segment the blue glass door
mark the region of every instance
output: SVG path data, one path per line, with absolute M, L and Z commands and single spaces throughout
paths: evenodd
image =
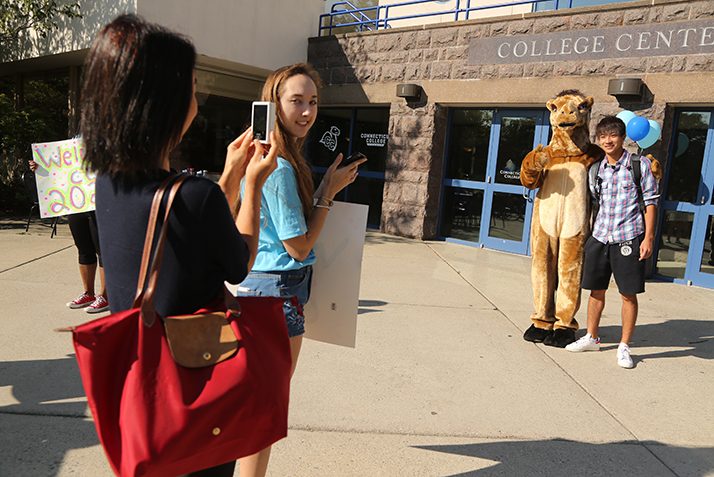
M 529 250 L 530 223 L 532 212 L 534 195 L 526 193 L 520 181 L 520 165 L 527 154 L 540 144 L 546 145 L 548 128 L 543 126 L 547 123 L 548 113 L 543 111 L 530 111 L 507 110 L 496 113 L 492 128 L 493 143 L 497 145 L 489 161 L 487 181 L 488 185 L 485 195 L 484 214 L 489 217 L 489 221 L 485 223 L 483 241 L 485 247 L 522 254 L 527 254 Z
M 440 235 L 449 241 L 465 242 L 503 251 L 525 254 L 529 253 L 529 238 L 534 192 L 525 190 L 520 182 L 520 165 L 525 156 L 539 144 L 548 144 L 548 112 L 543 110 L 454 109 L 450 115 L 449 133 L 440 223 Z
M 714 185 L 714 109 L 684 109 L 677 112 L 671 150 L 667 164 L 667 178 L 662 198 L 654 275 L 672 281 L 714 288 L 714 198 L 712 192 Z

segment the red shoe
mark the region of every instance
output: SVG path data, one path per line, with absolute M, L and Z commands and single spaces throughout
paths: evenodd
M 81 294 L 74 300 L 66 304 L 69 308 L 74 309 L 83 308 L 88 306 L 92 304 L 95 300 L 94 296 L 85 291 Z
M 97 295 L 95 300 L 85 309 L 85 312 L 90 313 L 97 313 L 105 311 L 109 311 L 108 302 L 103 295 Z

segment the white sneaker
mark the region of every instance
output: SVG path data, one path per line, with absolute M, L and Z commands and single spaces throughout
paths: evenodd
M 589 350 L 600 350 L 600 339 L 593 339 L 589 332 L 587 334 L 582 337 L 576 341 L 567 345 L 566 350 L 573 352 L 579 352 Z
M 625 368 L 631 368 L 634 366 L 633 361 L 630 355 L 630 349 L 628 345 L 621 343 L 618 348 L 617 354 L 618 362 L 618 366 Z

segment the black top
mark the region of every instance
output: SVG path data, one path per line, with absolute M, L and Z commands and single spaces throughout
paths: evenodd
M 248 273 L 249 250 L 236 227 L 226 199 L 220 187 L 208 179 L 190 176 L 182 185 L 173 203 L 169 218 L 169 226 L 154 303 L 155 310 L 161 317 L 193 313 L 217 297 L 223 286 L 223 282 L 240 283 Z M 157 178 L 128 181 L 101 175 L 96 179 L 96 215 L 109 304 L 112 312 L 131 309 L 134 301 L 149 214 L 154 194 L 162 180 L 171 173 L 161 170 Z M 163 206 L 160 211 L 161 220 L 165 211 Z M 157 225 L 156 240 L 160 230 Z M 163 204 L 169 195 L 167 190 Z

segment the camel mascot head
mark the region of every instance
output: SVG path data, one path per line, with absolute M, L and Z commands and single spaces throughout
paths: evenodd
M 553 99 L 548 101 L 546 105 L 550 112 L 550 122 L 553 131 L 553 135 L 550 145 L 551 153 L 556 156 L 568 156 L 581 155 L 587 150 L 590 143 L 589 124 L 591 111 L 594 101 L 592 97 L 586 97 L 577 90 L 564 90 Z

